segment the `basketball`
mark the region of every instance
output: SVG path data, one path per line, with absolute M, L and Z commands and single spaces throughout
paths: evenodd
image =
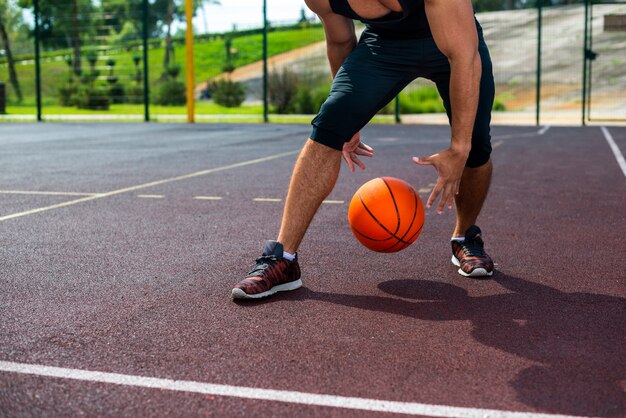
M 405 181 L 390 177 L 381 177 L 369 181 L 361 186 L 354 195 L 351 201 L 348 212 L 348 219 L 352 232 L 361 244 L 373 251 L 387 253 L 395 252 L 405 249 L 415 241 L 421 232 L 424 221 L 424 208 L 419 194 Z

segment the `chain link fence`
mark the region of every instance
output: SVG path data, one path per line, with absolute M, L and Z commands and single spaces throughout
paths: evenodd
M 40 0 L 26 1 L 0 0 L 0 6 L 5 5 L 0 20 L 0 83 L 5 84 L 5 120 L 130 120 L 187 121 L 185 15 L 184 0 L 69 0 Z M 626 121 L 626 1 L 584 1 L 563 6 L 552 0 L 534 2 L 503 2 L 519 9 L 476 12 L 492 55 L 496 82 L 495 123 L 552 124 L 580 124 L 604 121 Z M 323 28 L 312 13 L 304 8 L 289 19 L 274 20 L 264 19 L 263 11 L 272 6 L 272 0 L 251 0 L 255 19 L 231 23 L 229 28 L 210 31 L 207 22 L 207 8 L 215 17 L 232 5 L 228 0 L 193 2 L 196 28 L 193 45 L 195 121 L 280 121 L 309 122 L 327 96 L 331 81 L 326 55 Z M 382 122 L 447 122 L 441 102 L 433 85 L 426 80 L 416 80 L 375 118 Z M 241 16 L 251 11 L 241 10 Z

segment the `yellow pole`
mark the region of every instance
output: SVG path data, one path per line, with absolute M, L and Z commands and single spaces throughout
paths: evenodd
M 195 98 L 194 91 L 195 89 L 194 74 L 193 43 L 193 22 L 192 24 L 193 11 L 192 0 L 185 0 L 186 24 L 187 23 L 185 40 L 186 56 L 186 86 L 187 120 L 189 123 L 193 123 L 195 118 Z

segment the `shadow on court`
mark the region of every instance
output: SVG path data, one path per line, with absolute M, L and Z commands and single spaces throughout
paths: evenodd
M 267 303 L 289 300 L 315 300 L 360 309 L 413 318 L 425 321 L 472 321 L 472 337 L 482 344 L 539 363 L 519 372 L 509 385 L 517 392 L 518 400 L 529 406 L 551 413 L 596 416 L 623 416 L 626 412 L 626 359 L 623 355 L 623 348 L 626 343 L 626 298 L 581 292 L 568 293 L 496 271 L 493 278 L 508 293 L 479 297 L 470 297 L 465 289 L 448 283 L 426 280 L 391 280 L 380 283 L 377 288 L 394 297 L 355 295 L 314 291 L 306 288 L 263 301 Z M 240 302 L 241 307 L 259 305 Z

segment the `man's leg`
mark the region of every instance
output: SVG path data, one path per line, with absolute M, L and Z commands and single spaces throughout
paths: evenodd
M 492 173 L 492 164 L 491 159 L 485 164 L 475 168 L 465 167 L 460 183 L 459 194 L 455 196 L 456 212 L 456 224 L 453 237 L 463 237 L 470 226 L 474 225 L 481 210 L 489 189 Z
M 302 240 L 309 225 L 322 202 L 331 192 L 337 180 L 341 164 L 341 151 L 336 150 L 309 139 L 304 146 L 295 165 L 289 187 L 280 230 L 278 240 L 284 247 L 285 251 L 292 254 L 296 252 Z
M 480 35 L 479 47 L 482 63 L 482 75 L 480 85 L 480 93 L 475 123 L 472 135 L 472 147 L 462 176 L 458 194 L 455 199 L 457 217 L 451 243 L 452 251 L 452 263 L 459 267 L 458 274 L 474 277 L 490 276 L 493 272 L 493 261 L 485 251 L 480 228 L 476 226 L 476 222 L 488 192 L 492 174 L 490 131 L 491 108 L 493 104 L 495 89 L 491 62 L 488 49 Z M 440 72 L 433 77 L 444 103 L 450 121 L 451 113 L 449 91 L 449 75 L 448 68 L 442 64 Z
M 313 128 L 310 139 L 305 143 L 293 171 L 277 241 L 268 241 L 256 264 L 243 280 L 238 282 L 232 292 L 233 298 L 258 298 L 268 296 L 278 291 L 291 290 L 301 287 L 300 272 L 296 252 L 318 208 L 334 187 L 340 170 L 343 144 L 361 130 L 371 118 L 406 86 L 413 78 L 411 71 L 414 65 L 401 65 L 384 54 L 385 48 L 375 48 L 379 44 L 387 42 L 366 32 L 361 36 L 361 41 L 351 53 L 335 76 L 329 96 L 313 121 Z M 403 54 L 400 56 L 415 57 L 417 54 Z

